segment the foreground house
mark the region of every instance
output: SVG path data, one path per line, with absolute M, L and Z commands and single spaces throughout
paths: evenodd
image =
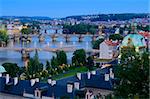
M 49 78 L 47 81 L 48 82 L 39 82 L 41 81 L 37 78 L 29 80 L 19 80 L 19 78 L 18 77 L 12 78 L 10 78 L 8 74 L 4 75 L 1 77 L 0 78 L 0 92 L 6 93 L 9 94 L 13 94 L 31 98 L 50 99 L 58 98 L 73 99 L 76 97 L 78 97 L 86 99 L 90 99 L 91 95 L 94 97 L 99 94 L 102 97 L 104 97 L 112 93 L 114 75 L 111 70 L 108 69 L 107 72 L 103 73 L 103 74 L 98 70 L 85 73 L 77 73 L 77 75 L 75 76 L 70 77 L 58 80 L 53 80 Z

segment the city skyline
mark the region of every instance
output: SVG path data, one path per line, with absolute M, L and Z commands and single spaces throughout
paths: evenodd
M 41 0 L 0 0 L 0 16 L 46 16 L 54 18 L 57 17 L 57 18 L 75 15 L 79 15 L 98 14 L 125 13 L 149 13 L 149 7 L 148 9 L 149 1 L 147 0 L 115 0 L 115 2 L 111 0 L 71 0 L 43 0 L 45 1 Z

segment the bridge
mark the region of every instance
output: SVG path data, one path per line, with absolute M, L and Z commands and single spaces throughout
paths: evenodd
M 51 37 L 51 38 L 53 42 L 57 40 L 56 39 L 59 37 L 63 37 L 66 41 L 67 42 L 69 42 L 71 37 L 77 37 L 79 42 L 83 41 L 83 38 L 86 37 L 91 37 L 94 42 L 98 36 L 99 38 L 99 35 L 97 34 L 91 35 L 93 34 L 49 34 L 43 33 L 45 34 L 34 35 L 36 34 L 22 35 L 21 34 L 9 35 L 10 40 L 11 39 L 17 40 L 24 39 L 22 40 L 27 40 L 31 41 L 33 39 L 31 38 L 37 36 L 38 37 L 40 42 L 44 41 L 45 37 Z
M 40 48 L 29 48 L 17 47 L 19 48 L 11 47 L 0 47 L 0 51 L 7 50 L 11 50 L 12 51 L 21 52 L 23 50 L 27 52 L 31 52 L 36 50 L 39 51 L 43 51 L 54 52 L 62 50 L 66 52 L 73 52 L 77 50 L 79 48 L 71 47 L 64 47 L 52 48 L 48 47 Z M 99 53 L 99 50 L 95 49 L 84 49 L 86 52 Z
M 0 51 L 8 50 L 15 51 L 21 53 L 23 61 L 24 60 L 25 60 L 29 58 L 30 56 L 30 54 L 28 53 L 38 50 L 36 51 L 41 51 L 54 52 L 55 54 L 55 52 L 63 50 L 63 51 L 68 52 L 73 52 L 77 50 L 79 48 L 73 47 L 66 47 L 52 48 L 48 47 L 40 48 L 27 48 L 19 47 L 21 48 L 9 47 L 0 47 Z M 92 53 L 99 53 L 100 50 L 92 49 L 84 49 L 86 52 L 87 53 L 91 52 Z

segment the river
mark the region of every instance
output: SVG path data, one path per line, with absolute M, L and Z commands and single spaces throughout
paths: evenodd
M 68 46 L 72 47 L 72 46 L 77 48 L 78 49 L 82 49 L 80 48 L 87 49 L 92 49 L 92 43 L 91 45 L 92 38 L 89 36 L 84 37 L 82 42 L 78 42 L 78 37 L 74 36 L 73 35 L 70 39 L 70 42 L 66 42 L 64 37 L 58 37 L 56 40 L 56 42 L 52 42 L 52 41 L 51 37 L 46 36 L 44 42 L 39 42 L 39 40 L 37 36 L 33 36 L 32 39 L 32 41 L 30 43 L 24 44 L 21 42 L 17 42 L 9 41 L 8 47 L 13 47 L 18 48 L 20 47 L 31 48 L 29 47 L 34 48 L 32 47 L 37 48 L 42 48 L 48 46 L 52 48 L 63 47 L 68 47 Z M 21 53 L 15 51 L 9 50 L 0 49 L 0 64 L 2 64 L 6 62 L 8 62 L 17 63 L 20 67 L 25 65 L 24 64 L 24 63 L 21 58 Z M 56 55 L 56 54 L 52 52 L 42 51 L 38 51 L 39 58 L 42 63 L 45 64 L 48 59 L 50 62 L 51 57 Z M 71 60 L 73 52 L 67 52 L 67 55 L 68 63 L 71 63 Z M 30 53 L 30 57 L 33 57 L 35 53 L 35 51 L 34 51 Z

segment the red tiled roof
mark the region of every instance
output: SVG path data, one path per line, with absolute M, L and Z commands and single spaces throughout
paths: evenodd
M 142 31 L 144 32 L 139 32 L 139 34 L 145 37 L 150 37 L 150 32 L 148 32 Z
M 105 40 L 105 43 L 110 46 L 115 46 L 119 45 L 119 42 L 114 42 L 110 40 Z

